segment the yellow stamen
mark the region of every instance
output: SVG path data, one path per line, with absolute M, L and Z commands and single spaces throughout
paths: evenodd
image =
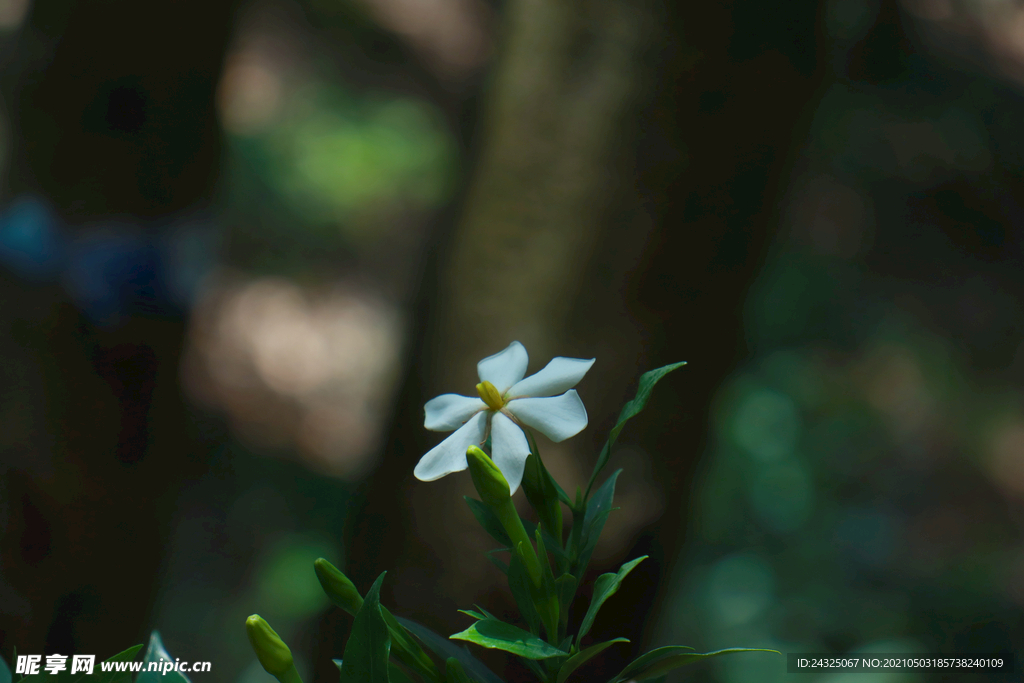
M 505 403 L 495 386 L 488 381 L 484 381 L 476 385 L 476 388 L 480 397 L 491 410 L 497 411 L 502 409 Z

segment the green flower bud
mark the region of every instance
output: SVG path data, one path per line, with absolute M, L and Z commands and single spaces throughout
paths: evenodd
M 254 614 L 247 618 L 246 623 L 247 634 L 254 651 L 260 663 L 267 672 L 279 678 L 295 666 L 290 649 L 264 619 L 258 615 Z
M 510 488 L 504 476 L 488 455 L 476 446 L 470 446 L 467 452 L 467 459 L 471 475 L 475 486 L 483 502 L 493 507 L 500 507 L 510 500 Z
M 510 490 L 507 481 L 488 455 L 476 446 L 470 446 L 467 451 L 467 459 L 472 478 L 482 501 L 491 507 L 512 541 L 514 547 L 521 547 L 524 554 L 524 564 L 535 586 L 540 587 L 542 578 L 540 563 L 510 496 Z
M 314 563 L 315 572 L 324 592 L 335 605 L 343 609 L 353 616 L 358 612 L 363 603 L 363 599 L 356 588 L 344 573 L 339 570 L 324 558 L 318 558 Z

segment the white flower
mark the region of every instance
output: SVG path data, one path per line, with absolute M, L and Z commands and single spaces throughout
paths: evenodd
M 436 431 L 456 431 L 421 458 L 414 471 L 415 476 L 422 481 L 433 481 L 451 473 L 467 469 L 466 451 L 470 446 L 483 444 L 489 434 L 491 438 L 492 458 L 508 482 L 512 494 L 520 485 L 530 448 L 522 426 L 532 427 L 556 443 L 580 433 L 588 424 L 586 409 L 576 391 L 571 389 L 580 381 L 595 361 L 560 357 L 553 358 L 544 369 L 524 379 L 529 357 L 523 345 L 516 341 L 504 350 L 478 363 L 478 398 L 446 393 L 425 403 L 425 428 Z

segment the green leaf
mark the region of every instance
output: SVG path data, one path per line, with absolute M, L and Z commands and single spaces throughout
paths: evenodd
M 533 585 L 526 568 L 525 561 L 520 544 L 510 558 L 508 577 L 508 582 L 510 590 L 523 618 L 526 622 L 531 633 L 540 634 L 541 618 L 535 603 Z
M 485 617 L 490 618 L 495 618 L 493 615 L 479 605 L 474 605 L 478 611 L 482 613 Z
M 415 683 L 414 679 L 410 677 L 408 673 L 400 667 L 395 662 L 389 662 L 389 679 L 390 683 Z
M 559 599 L 560 605 L 563 611 L 567 610 L 571 605 L 574 598 L 577 585 L 577 581 L 576 577 L 568 573 L 564 573 L 555 582 L 555 586 Z
M 572 501 L 554 478 L 548 473 L 548 477 L 554 489 L 559 500 L 571 509 Z
M 567 497 L 547 471 L 539 455 L 539 451 L 534 438 L 530 429 L 524 429 L 531 451 L 526 461 L 521 485 L 527 499 L 546 528 L 557 534 L 559 538 L 558 546 L 561 546 L 562 530 L 562 513 L 560 500 Z
M 574 599 L 577 586 L 577 578 L 570 574 L 565 573 L 555 580 L 554 589 L 559 601 L 560 626 L 563 632 L 568 622 L 568 615 L 569 609 Z
M 507 576 L 509 571 L 509 565 L 497 558 L 492 554 L 499 552 L 510 552 L 512 548 L 499 548 L 486 552 L 487 559 L 498 568 L 501 572 Z
M 529 536 L 534 537 L 537 529 L 540 528 L 546 551 L 555 559 L 556 568 L 562 573 L 568 568 L 569 562 L 569 557 L 567 553 L 561 549 L 560 544 L 547 530 L 543 525 L 538 525 L 528 520 L 523 519 L 522 523 Z
M 580 642 L 590 629 L 599 609 L 607 599 L 616 593 L 622 580 L 641 562 L 649 556 L 642 556 L 623 565 L 617 573 L 604 573 L 596 580 L 592 600 L 587 612 L 581 624 L 578 636 Z
M 477 612 L 473 610 L 462 610 L 458 610 L 458 612 L 468 615 L 475 619 L 480 620 L 486 618 L 482 613 Z
M 0 683 L 12 683 L 12 674 L 5 660 L 0 655 Z
M 534 673 L 538 680 L 543 681 L 550 679 L 545 669 L 538 661 L 528 660 L 522 660 L 522 662 L 528 669 Z
M 572 573 L 576 576 L 583 577 L 590 558 L 596 546 L 602 532 L 613 502 L 615 486 L 618 476 L 623 470 L 619 469 L 613 473 L 595 493 L 593 497 L 588 501 L 584 518 L 580 543 L 581 549 Z
M 460 647 L 423 626 L 406 618 L 396 617 L 397 621 L 407 630 L 422 641 L 429 648 L 439 656 L 445 659 L 454 657 L 462 664 L 468 676 L 479 683 L 503 683 L 503 681 L 492 672 L 469 652 L 465 647 Z
M 553 578 L 551 575 L 550 562 L 548 557 L 546 545 L 543 538 L 542 527 L 537 525 L 532 534 L 536 544 L 536 551 L 541 567 L 543 573 L 553 582 Z
M 454 657 L 446 659 L 446 665 L 445 674 L 447 683 L 470 683 L 470 680 L 458 659 Z
M 563 683 L 574 670 L 613 644 L 622 642 L 629 643 L 628 639 L 620 637 L 593 645 L 569 658 L 563 665 L 557 676 L 556 683 Z
M 386 607 L 381 606 L 381 613 L 392 640 L 391 653 L 397 657 L 403 664 L 418 672 L 429 680 L 440 682 L 442 678 L 440 673 L 431 659 L 423 650 L 415 639 L 402 627 Z
M 558 499 L 572 509 L 572 501 L 561 487 L 545 468 L 540 460 L 542 470 L 548 481 L 549 485 L 553 487 Z M 529 445 L 533 454 L 538 454 L 539 461 L 539 451 L 531 429 L 525 429 L 524 431 L 527 437 Z
M 449 638 L 468 641 L 486 648 L 502 650 L 530 660 L 541 660 L 553 657 L 568 656 L 566 652 L 562 651 L 528 632 L 512 625 L 494 619 L 487 619 L 476 622 L 463 632 L 454 634 Z
M 165 674 L 161 671 L 152 671 L 148 670 L 150 662 L 174 662 L 174 658 L 169 655 L 164 646 L 158 632 L 153 630 L 143 661 L 143 669 L 136 678 L 135 683 L 190 683 L 188 678 L 184 674 L 174 671 L 169 671 Z
M 478 522 L 491 537 L 506 547 L 511 547 L 512 543 L 500 520 L 493 510 L 486 504 L 469 496 L 464 496 L 464 499 L 470 507 L 471 511 Z
M 554 641 L 559 632 L 558 628 L 561 616 L 559 598 L 554 579 L 548 559 L 542 526 L 538 526 L 535 532 L 535 537 L 537 545 L 537 552 L 541 561 L 542 571 L 542 587 L 538 594 L 535 594 L 535 602 L 542 621 L 545 625 L 547 632 L 548 640 Z
M 623 470 L 620 468 L 613 473 L 596 492 L 592 499 L 588 499 L 583 525 L 583 539 L 584 545 L 596 536 L 600 535 L 604 523 L 599 521 L 600 516 L 610 511 L 614 498 L 615 485 L 618 477 Z
M 479 620 L 487 618 L 495 619 L 495 617 L 484 609 L 478 605 L 474 605 L 475 610 L 456 610 L 459 612 L 467 615 Z
M 640 377 L 635 397 L 626 403 L 619 415 L 616 425 L 612 429 L 606 442 L 602 449 L 587 487 L 585 498 L 589 497 L 591 489 L 600 472 L 606 465 L 612 448 L 626 422 L 643 410 L 656 383 L 669 373 L 687 363 L 679 362 L 671 364 L 646 372 Z
M 731 648 L 709 653 L 686 652 L 691 649 L 683 646 L 669 646 L 655 649 L 643 655 L 628 665 L 614 678 L 607 683 L 622 683 L 631 679 L 641 681 L 659 677 L 676 668 L 701 661 L 708 658 L 728 654 L 744 652 L 770 652 L 781 654 L 777 650 L 744 648 Z
M 379 576 L 365 596 L 363 605 L 356 614 L 349 639 L 345 647 L 340 679 L 340 683 L 388 683 L 388 670 L 391 639 L 388 627 L 384 620 L 379 603 L 379 591 L 386 572 Z

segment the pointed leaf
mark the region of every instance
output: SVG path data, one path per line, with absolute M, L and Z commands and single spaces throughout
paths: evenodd
M 495 618 L 493 615 L 479 605 L 474 605 L 478 611 L 482 613 L 485 617 L 490 618 Z
M 542 527 L 538 525 L 534 528 L 533 535 L 536 545 L 536 552 L 541 565 L 542 571 L 550 577 L 551 573 L 548 555 L 542 532 Z M 553 577 L 550 579 L 553 581 Z
M 578 636 L 581 641 L 591 627 L 599 609 L 607 599 L 616 593 L 622 580 L 641 562 L 649 556 L 642 556 L 623 565 L 617 573 L 604 573 L 596 580 L 592 600 L 587 612 L 581 624 Z
M 647 372 L 640 376 L 635 397 L 626 403 L 619 415 L 616 425 L 612 429 L 596 463 L 586 491 L 588 498 L 591 489 L 598 475 L 607 463 L 611 450 L 619 434 L 627 421 L 643 410 L 656 383 L 666 375 L 676 369 L 686 364 L 685 361 L 671 364 Z
M 446 679 L 446 683 L 470 683 L 470 679 L 465 672 L 461 664 L 457 658 L 451 657 L 446 660 L 446 667 L 445 671 Z
M 560 611 L 558 596 L 547 553 L 542 526 L 538 525 L 534 534 L 537 545 L 537 552 L 542 568 L 542 586 L 540 591 L 534 594 L 534 601 L 538 612 L 547 631 L 548 639 L 552 640 L 557 637 Z
M 508 582 L 510 590 L 523 618 L 532 634 L 540 634 L 541 618 L 535 604 L 533 585 L 526 568 L 525 559 L 520 544 L 510 559 L 508 578 Z
M 512 548 L 499 548 L 486 552 L 487 559 L 494 565 L 504 574 L 507 576 L 509 571 L 509 565 L 494 556 L 494 553 L 501 552 L 510 552 Z
M 628 639 L 620 637 L 593 645 L 569 658 L 563 665 L 558 674 L 556 683 L 563 683 L 574 670 L 613 644 L 622 642 L 629 643 Z
M 563 657 L 552 658 L 541 660 L 520 659 L 520 662 L 525 665 L 533 672 L 539 681 L 552 681 L 560 663 L 564 661 Z M 557 648 L 567 653 L 569 652 L 563 648 Z
M 12 674 L 10 669 L 7 665 L 6 661 L 0 655 L 0 683 L 12 683 Z
M 610 513 L 620 509 L 619 507 L 613 507 L 600 513 L 595 520 L 594 528 L 596 533 L 589 537 L 587 542 L 580 551 L 574 571 L 581 575 L 585 574 L 590 559 L 597 545 L 601 533 Z
M 577 586 L 577 581 L 576 577 L 568 573 L 564 573 L 555 582 L 555 587 L 559 598 L 559 602 L 563 612 L 567 610 L 572 604 Z
M 507 623 L 491 619 L 486 619 L 476 622 L 463 632 L 454 634 L 449 638 L 468 641 L 487 648 L 506 651 L 526 659 L 537 660 L 547 659 L 552 657 L 569 656 L 566 652 L 560 650 L 531 633 Z
M 560 546 L 558 542 L 542 525 L 538 525 L 528 520 L 522 519 L 522 524 L 530 537 L 534 537 L 537 529 L 540 528 L 542 538 L 545 544 L 546 551 L 552 555 L 555 559 L 555 563 L 560 572 L 564 572 L 569 563 L 569 556 Z
M 668 646 L 653 650 L 643 655 L 625 667 L 619 675 L 612 679 L 608 683 L 622 683 L 630 679 L 640 681 L 659 677 L 676 668 L 701 661 L 708 658 L 726 654 L 745 652 L 772 652 L 781 655 L 778 651 L 767 649 L 739 648 L 733 648 L 707 653 L 686 652 L 692 648 L 682 646 Z
M 546 527 L 557 533 L 561 546 L 562 519 L 561 500 L 568 498 L 546 469 L 539 455 L 539 451 L 531 430 L 525 430 L 531 452 L 525 464 L 522 486 L 528 501 Z
M 390 683 L 415 683 L 414 679 L 403 669 L 394 662 L 389 662 L 388 671 L 389 669 L 389 679 Z
M 432 681 L 441 681 L 441 675 L 433 662 L 420 646 L 418 642 L 402 627 L 386 607 L 381 606 L 381 614 L 388 628 L 392 643 L 391 653 L 397 657 L 400 661 L 411 669 L 417 671 Z
M 463 496 L 477 521 L 491 537 L 506 547 L 511 547 L 512 543 L 500 520 L 495 512 L 486 504 L 469 496 Z
M 340 683 L 388 683 L 388 669 L 391 639 L 388 627 L 384 620 L 379 603 L 379 592 L 386 572 L 380 575 L 366 595 L 362 606 L 355 617 L 351 633 L 344 650 L 343 665 L 341 670 Z
M 583 523 L 584 543 L 595 535 L 595 526 L 600 515 L 610 510 L 614 499 L 614 492 L 617 479 L 623 470 L 619 468 L 608 478 L 588 501 Z M 596 530 L 598 536 L 600 531 Z
M 569 609 L 575 597 L 577 582 L 576 577 L 570 574 L 565 573 L 556 580 L 554 589 L 557 596 L 560 610 L 560 626 L 564 632 L 568 622 L 568 617 Z M 568 651 L 564 646 L 559 648 Z
M 503 681 L 492 672 L 466 649 L 458 646 L 427 628 L 408 619 L 396 617 L 397 621 L 407 630 L 422 641 L 425 645 L 439 656 L 445 659 L 453 657 L 459 660 L 468 676 L 479 683 L 503 683 Z
M 525 659 L 521 661 L 530 671 L 534 673 L 538 680 L 543 681 L 549 677 L 545 669 L 540 662 L 532 660 Z
M 590 558 L 597 544 L 608 516 L 612 508 L 616 481 L 622 470 L 620 469 L 614 472 L 601 486 L 587 503 L 586 512 L 582 525 L 582 532 L 580 542 L 580 552 L 572 572 L 577 577 L 583 577 Z
M 174 662 L 174 658 L 166 651 L 158 632 L 153 630 L 146 652 L 143 659 L 143 669 L 136 678 L 135 683 L 190 683 L 188 678 L 184 674 L 172 670 L 164 674 L 162 670 L 158 671 L 148 671 L 150 662 Z

